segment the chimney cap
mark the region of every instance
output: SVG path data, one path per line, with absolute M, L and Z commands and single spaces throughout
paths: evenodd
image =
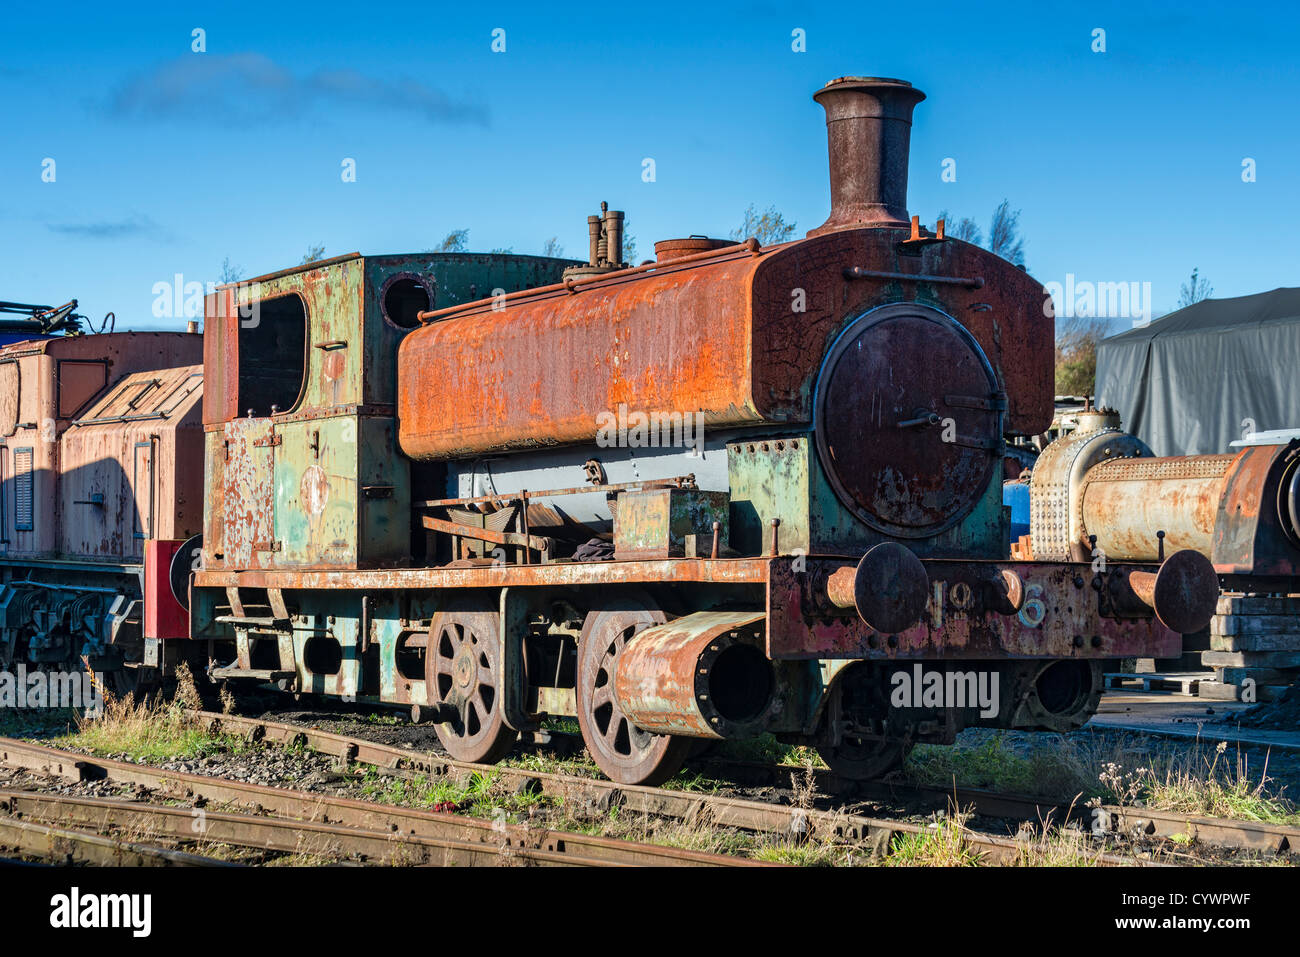
M 906 110 L 910 123 L 910 110 L 917 104 L 926 99 L 926 95 L 907 81 L 895 78 L 864 76 L 843 76 L 831 80 L 823 87 L 813 94 L 813 99 L 828 108 L 823 98 L 833 93 L 854 92 L 873 93 L 890 95 L 893 101 Z
M 885 85 L 896 85 L 911 88 L 912 84 L 907 81 L 895 78 L 867 76 L 847 75 L 830 80 L 822 89 L 828 88 L 843 84 L 865 84 L 874 86 Z

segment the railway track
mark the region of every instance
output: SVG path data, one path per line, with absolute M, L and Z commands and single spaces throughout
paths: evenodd
M 1080 804 L 1070 805 L 1056 804 L 1035 798 L 967 788 L 944 789 L 901 785 L 865 788 L 862 793 L 880 798 L 952 805 L 973 809 L 975 813 L 987 816 L 1062 822 L 1084 818 L 1091 827 L 1113 833 L 1180 840 L 1192 840 L 1223 849 L 1264 852 L 1279 855 L 1300 854 L 1300 827 L 1208 817 L 1148 808 L 1107 805 L 1095 808 Z
M 371 863 L 486 865 L 508 863 L 543 865 L 635 866 L 750 866 L 761 863 L 731 856 L 495 822 L 444 812 L 400 807 L 161 769 L 68 752 L 0 737 L 0 764 L 69 781 L 103 780 L 144 789 L 159 798 L 184 801 L 191 806 L 177 808 L 125 800 L 81 798 L 42 792 L 0 791 L 0 822 L 25 824 L 25 816 L 79 823 L 91 829 L 140 830 L 177 839 L 196 839 L 290 853 L 326 852 L 335 857 Z M 205 809 L 211 804 L 252 808 L 253 814 L 218 813 Z
M 235 732 L 251 741 L 304 746 L 340 760 L 382 768 L 394 773 L 446 778 L 459 783 L 478 775 L 494 774 L 509 786 L 538 789 L 544 795 L 566 801 L 580 801 L 604 810 L 616 804 L 626 811 L 691 823 L 702 822 L 745 831 L 786 836 L 797 841 L 813 835 L 832 841 L 867 846 L 873 856 L 887 856 L 895 836 L 928 833 L 929 826 L 901 820 L 737 798 L 612 783 L 602 779 L 520 769 L 502 765 L 489 766 L 460 762 L 437 754 L 416 751 L 293 723 L 209 712 L 189 712 L 213 732 Z M 965 836 L 990 863 L 1011 864 L 1021 859 L 1025 849 L 1022 841 L 970 831 Z M 975 812 L 994 817 L 1022 817 L 1023 806 L 1014 798 L 983 792 L 959 791 L 961 809 L 967 808 L 966 798 L 981 796 L 984 805 Z M 1128 856 L 1101 854 L 1095 859 L 1101 864 L 1118 866 L 1149 865 L 1153 862 Z M 773 775 L 800 770 L 763 765 L 745 765 L 752 771 L 762 767 Z M 1041 816 L 1023 815 L 1023 820 L 1047 820 L 1046 809 L 1056 807 L 1039 801 L 1033 805 L 1046 811 Z M 823 772 L 818 787 L 834 783 L 828 772 Z M 1003 801 L 1000 814 L 991 813 L 994 801 Z
M 207 816 L 219 829 L 221 843 L 291 852 L 309 845 L 332 848 L 342 856 L 373 862 L 488 864 L 508 859 L 527 864 L 654 865 L 753 864 L 747 859 L 496 822 L 456 814 L 399 807 L 106 760 L 0 738 L 0 763 L 71 780 L 106 779 L 187 801 L 247 807 L 284 819 L 285 833 L 275 837 L 269 818 L 250 815 Z M 298 724 L 210 712 L 190 712 L 211 731 L 239 735 L 252 742 L 303 746 L 341 761 L 384 769 L 396 776 L 442 778 L 459 783 L 490 773 L 509 786 L 605 811 L 613 807 L 658 818 L 713 825 L 801 840 L 812 835 L 833 842 L 863 846 L 874 856 L 887 856 L 896 836 L 926 833 L 928 826 L 901 820 L 722 796 L 616 784 L 600 779 L 498 766 L 477 765 Z M 813 772 L 817 790 L 894 804 L 928 804 L 940 809 L 955 807 L 986 817 L 1060 823 L 1087 815 L 1089 826 L 1133 837 L 1191 839 L 1219 848 L 1291 856 L 1300 846 L 1300 828 L 1212 818 L 1139 808 L 1064 806 L 1039 799 L 966 788 L 944 789 L 842 781 L 825 770 Z M 120 815 L 144 813 L 135 802 L 115 800 L 98 805 L 81 798 L 61 806 L 62 820 L 102 828 Z M 964 835 L 988 863 L 1013 863 L 1023 858 L 1023 842 L 970 830 Z M 759 778 L 778 783 L 800 769 L 746 762 L 709 762 L 752 781 Z M 150 811 L 150 824 L 166 835 L 167 823 L 193 825 L 192 810 Z M 1095 858 L 1101 865 L 1152 865 L 1156 861 L 1103 852 Z M 36 820 L 27 795 L 15 805 Z M 0 792 L 0 813 L 12 799 L 11 792 Z M 400 857 L 394 848 L 413 837 Z
M 94 832 L 44 824 L 14 816 L 4 809 L 4 801 L 0 798 L 0 846 L 6 853 L 0 862 L 22 863 L 22 859 L 6 856 L 11 853 L 52 863 L 104 866 L 232 866 L 227 862 L 206 856 L 110 837 Z
M 127 800 L 84 797 L 24 791 L 0 790 L 0 812 L 25 822 L 55 821 L 96 832 L 120 832 L 145 835 L 150 840 L 199 841 L 283 854 L 303 855 L 332 861 L 387 865 L 479 865 L 497 863 L 512 856 L 523 863 L 553 865 L 606 865 L 612 863 L 634 863 L 528 847 L 512 848 L 416 834 L 283 817 L 207 811 L 197 814 L 194 808 L 140 803 Z
M 608 781 L 505 767 L 462 763 L 437 754 L 415 751 L 292 723 L 208 712 L 191 712 L 196 719 L 259 740 L 283 744 L 298 743 L 339 759 L 399 771 L 403 770 L 464 780 L 473 774 L 496 773 L 512 785 L 535 780 L 546 794 L 563 797 L 583 796 L 601 806 L 616 801 L 632 811 L 692 821 L 704 813 L 716 824 L 767 833 L 802 834 L 806 829 L 844 841 L 878 843 L 885 840 L 882 832 L 915 833 L 925 827 L 862 815 L 797 808 L 763 802 L 615 784 Z M 1197 842 L 1222 849 L 1288 856 L 1300 854 L 1300 827 L 1201 816 L 1147 808 L 1107 805 L 1096 808 L 974 788 L 945 788 L 847 780 L 826 769 L 812 770 L 818 792 L 895 805 L 921 804 L 942 810 L 954 807 L 985 817 L 1060 824 L 1073 820 L 1114 834 Z M 750 784 L 788 785 L 791 773 L 804 774 L 800 768 L 722 759 L 705 759 L 704 764 Z M 991 860 L 1008 860 L 1001 849 L 988 848 Z M 1132 863 L 1132 858 L 1118 858 L 1107 863 Z
M 1214 847 L 1279 855 L 1300 855 L 1300 827 L 1209 817 L 1148 808 L 1112 805 L 1094 808 L 1082 803 L 1066 804 L 1036 797 L 964 787 L 943 788 L 912 785 L 900 782 L 863 782 L 844 778 L 827 769 L 812 769 L 813 780 L 819 793 L 892 805 L 925 805 L 939 810 L 954 807 L 985 817 L 1060 824 L 1076 820 L 1112 833 L 1181 840 L 1191 839 Z M 796 767 L 705 756 L 697 764 L 706 767 L 730 781 L 748 785 L 787 786 L 791 775 L 807 773 Z M 575 739 L 560 746 L 580 750 L 582 741 L 578 735 L 549 734 L 549 744 L 555 746 L 563 736 Z
M 1094 808 L 1082 803 L 1064 804 L 1040 798 L 964 787 L 944 788 L 919 786 L 892 782 L 862 782 L 843 779 L 828 770 L 813 769 L 813 777 L 819 791 L 895 805 L 926 805 L 941 809 L 954 806 L 986 817 L 1060 823 L 1079 819 L 1091 827 L 1117 833 L 1181 840 L 1189 838 L 1219 848 L 1285 855 L 1300 855 L 1300 827 L 1210 817 L 1139 807 L 1108 805 Z M 796 768 L 721 759 L 706 762 L 729 777 L 775 784 L 787 781 L 791 772 L 804 773 Z

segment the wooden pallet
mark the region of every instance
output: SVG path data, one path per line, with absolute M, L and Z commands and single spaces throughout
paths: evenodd
M 1214 679 L 1214 673 L 1210 671 L 1203 672 L 1137 673 L 1104 673 L 1105 689 L 1136 689 L 1140 687 L 1143 692 L 1160 691 L 1170 691 L 1189 696 L 1196 696 L 1199 682 Z

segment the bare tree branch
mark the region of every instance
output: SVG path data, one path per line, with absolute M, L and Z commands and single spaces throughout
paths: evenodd
M 945 235 L 977 245 L 983 245 L 983 238 L 982 231 L 974 219 L 966 216 L 959 220 L 954 220 L 946 209 L 940 212 L 937 218 L 945 221 Z
M 787 241 L 795 231 L 797 225 L 793 222 L 787 223 L 775 207 L 771 206 L 760 214 L 751 203 L 745 211 L 741 225 L 730 233 L 730 238 L 740 241 L 750 238 L 757 239 L 761 245 L 770 245 Z
M 1109 321 L 1103 318 L 1074 316 L 1059 324 L 1055 350 L 1055 386 L 1057 394 L 1080 395 L 1093 395 L 1095 391 L 1097 345 L 1109 334 Z
M 242 266 L 233 265 L 228 255 L 223 261 L 220 276 L 220 283 L 225 284 L 237 282 L 243 278 L 244 270 Z
M 1009 201 L 1005 198 L 995 211 L 990 225 L 988 249 L 995 254 L 1017 265 L 1023 265 L 1023 240 L 1019 234 L 1019 222 L 1020 210 L 1010 210 Z
M 1198 276 L 1198 269 L 1194 267 L 1189 282 L 1181 285 L 1178 307 L 1183 308 L 1211 297 L 1214 291 L 1212 286 L 1204 279 Z
M 469 228 L 451 230 L 433 252 L 463 252 L 467 249 Z

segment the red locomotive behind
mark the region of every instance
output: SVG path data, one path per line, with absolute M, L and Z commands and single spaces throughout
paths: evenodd
M 184 623 L 184 612 L 172 594 L 168 568 L 178 543 L 202 531 L 202 336 L 194 333 L 126 332 L 52 337 L 15 342 L 0 349 L 0 575 L 0 668 L 25 663 L 53 670 L 80 669 L 85 662 L 119 692 L 134 688 L 143 656 L 144 629 L 158 620 Z

